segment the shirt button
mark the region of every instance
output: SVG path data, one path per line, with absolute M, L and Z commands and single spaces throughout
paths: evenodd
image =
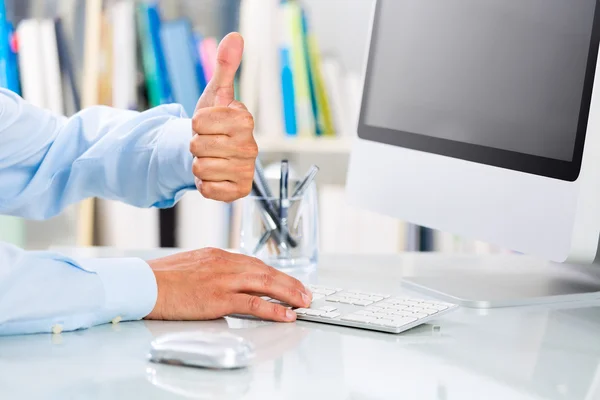
M 117 324 L 122 321 L 122 317 L 120 316 L 115 317 L 112 321 L 111 320 L 112 324 Z
M 63 326 L 60 324 L 56 324 L 52 326 L 52 333 L 54 334 L 58 334 L 62 333 L 63 329 Z

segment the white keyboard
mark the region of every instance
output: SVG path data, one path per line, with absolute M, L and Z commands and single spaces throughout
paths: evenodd
M 385 294 L 374 293 L 324 286 L 306 285 L 313 294 L 313 301 L 310 308 L 294 308 L 300 320 L 374 330 L 397 334 L 421 325 L 457 309 L 456 305 L 439 301 L 422 299 L 410 297 L 396 297 Z M 267 299 L 272 302 L 279 302 L 272 299 Z

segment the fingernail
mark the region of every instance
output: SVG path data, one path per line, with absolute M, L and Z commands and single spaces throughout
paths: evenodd
M 294 321 L 296 318 L 296 313 L 293 311 L 289 309 L 286 312 L 286 318 L 291 321 Z
M 311 299 L 307 294 L 303 293 L 301 293 L 302 298 L 304 302 L 304 304 L 310 305 L 309 304 L 311 303 Z

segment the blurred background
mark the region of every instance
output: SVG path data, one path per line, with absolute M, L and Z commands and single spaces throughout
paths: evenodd
M 6 11 L 0 18 L 0 41 L 9 44 L 9 51 L 3 56 L 8 64 L 5 86 L 37 105 L 70 116 L 86 106 L 104 105 L 141 111 L 162 104 L 173 102 L 181 103 L 190 114 L 213 72 L 216 48 L 221 38 L 230 31 L 241 31 L 246 41 L 245 56 L 237 82 L 237 96 L 254 113 L 261 160 L 269 173 L 277 174 L 277 162 L 284 158 L 291 161 L 293 175 L 302 176 L 313 163 L 321 168 L 318 183 L 320 220 L 319 242 L 321 251 L 329 253 L 395 253 L 407 251 L 437 251 L 461 253 L 486 253 L 503 251 L 487 244 L 416 226 L 347 205 L 344 192 L 349 154 L 356 135 L 373 0 L 172 0 L 150 1 L 116 0 L 0 0 Z M 0 215 L 0 239 L 30 249 L 45 249 L 52 246 L 114 246 L 126 249 L 145 249 L 157 247 L 197 248 L 209 246 L 238 248 L 241 216 L 239 203 L 225 204 L 205 200 L 197 193 L 188 193 L 173 210 L 142 210 L 118 203 L 95 199 L 71 206 L 61 215 L 49 221 L 29 221 Z

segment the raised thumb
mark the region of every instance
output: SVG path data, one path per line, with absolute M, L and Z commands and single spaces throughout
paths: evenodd
M 213 76 L 201 98 L 198 105 L 199 108 L 212 107 L 228 107 L 235 99 L 235 78 L 243 57 L 244 45 L 243 37 L 238 33 L 230 33 L 220 43 L 217 53 L 217 62 Z

